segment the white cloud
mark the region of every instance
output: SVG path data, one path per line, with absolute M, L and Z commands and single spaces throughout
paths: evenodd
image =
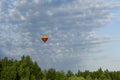
M 0 44 L 1 50 L 5 55 L 10 56 L 17 56 L 25 54 L 29 54 L 34 60 L 37 60 L 40 65 L 45 68 L 54 67 L 58 69 L 69 69 L 77 66 L 77 70 L 80 67 L 79 63 L 82 64 L 80 65 L 85 64 L 80 61 L 82 57 L 81 56 L 91 52 L 91 51 L 95 51 L 100 49 L 99 48 L 95 46 L 101 46 L 99 45 L 104 44 L 104 39 L 101 38 L 96 35 L 95 34 L 95 30 L 100 27 L 105 26 L 110 19 L 111 17 L 110 11 L 117 6 L 111 5 L 113 4 L 109 5 L 109 2 L 105 2 L 97 0 L 75 0 L 77 1 L 71 0 L 59 0 L 61 1 L 55 0 L 30 0 L 32 1 L 26 0 L 18 0 L 10 2 L 7 1 L 9 0 L 0 0 L 0 4 L 2 4 L 0 8 L 0 25 L 1 23 L 0 32 Z M 49 38 L 47 43 L 42 43 L 41 38 L 42 34 L 46 34 L 50 37 Z

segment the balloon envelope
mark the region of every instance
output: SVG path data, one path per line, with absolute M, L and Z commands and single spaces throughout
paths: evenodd
M 48 40 L 48 36 L 47 35 L 43 35 L 41 39 L 42 39 L 43 42 L 46 42 Z

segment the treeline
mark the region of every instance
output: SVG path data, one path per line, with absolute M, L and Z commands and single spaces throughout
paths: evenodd
M 120 80 L 120 71 L 113 71 L 111 72 L 107 70 L 103 71 L 101 68 L 96 71 L 92 72 L 91 72 L 87 70 L 83 72 L 79 70 L 78 71 L 77 73 L 73 73 L 72 71 L 68 70 L 67 72 L 61 71 L 56 71 L 56 70 L 52 68 L 47 70 L 43 70 L 38 66 L 37 62 L 33 62 L 30 57 L 31 56 L 23 56 L 22 55 L 21 60 L 8 59 L 7 57 L 6 57 L 2 59 L 0 59 L 0 80 Z

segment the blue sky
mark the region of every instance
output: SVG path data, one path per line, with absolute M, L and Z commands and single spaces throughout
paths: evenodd
M 119 64 L 119 60 L 120 54 L 119 55 L 120 49 L 119 50 L 120 40 L 120 30 L 119 32 L 120 28 L 119 25 L 120 25 L 119 21 L 120 23 L 120 18 L 119 14 L 120 10 L 117 11 L 112 13 L 117 13 L 117 15 L 112 18 L 110 22 L 106 25 L 107 26 L 98 30 L 97 34 L 101 35 L 105 35 L 110 36 L 112 37 L 110 41 L 111 42 L 108 42 L 104 47 L 104 51 L 103 49 L 102 55 L 106 56 L 106 60 L 107 60 L 109 61 L 105 63 L 106 65 L 107 66 L 102 66 L 105 68 L 109 66 L 107 65 L 110 65 L 109 69 L 112 70 L 119 70 L 119 65 L 116 64 Z
M 120 22 L 119 15 L 120 11 L 118 8 L 120 7 L 119 4 L 118 0 L 117 0 L 113 2 L 112 0 L 108 2 L 109 1 L 89 0 L 59 0 L 30 0 L 32 1 L 26 0 L 10 0 L 9 2 L 6 0 L 1 0 L 0 3 L 0 26 L 1 24 L 0 31 L 0 52 L 1 50 L 0 57 L 3 58 L 4 56 L 8 56 L 10 58 L 21 59 L 19 58 L 23 55 L 30 55 L 33 60 L 37 61 L 40 66 L 44 69 L 50 68 L 52 67 L 57 69 L 58 70 L 62 70 L 60 69 L 66 70 L 70 69 L 74 71 L 79 70 L 77 69 L 84 70 L 95 70 L 101 67 L 104 69 L 114 70 L 118 70 L 120 69 L 119 60 L 120 55 L 119 52 L 120 52 L 119 47 L 120 34 L 119 29 L 120 31 L 119 22 Z M 44 34 L 48 35 L 49 39 L 48 39 L 47 43 L 43 43 L 40 37 Z

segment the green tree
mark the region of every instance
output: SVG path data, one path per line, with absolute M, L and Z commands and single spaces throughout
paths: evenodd
M 57 71 L 56 74 L 56 80 L 67 80 L 67 78 L 64 72 L 65 71 Z
M 56 76 L 56 70 L 52 68 L 50 69 L 49 69 L 46 75 L 46 79 L 49 80 L 55 80 Z
M 67 77 L 71 77 L 75 75 L 74 74 L 71 70 L 68 70 L 66 75 Z
M 34 76 L 35 74 L 35 79 L 38 80 L 38 79 L 42 80 L 43 76 L 44 76 L 42 71 L 40 67 L 38 66 L 37 62 L 34 62 L 34 63 L 32 67 L 31 74 L 33 73 Z
M 69 76 L 68 80 L 87 80 L 82 77 L 79 77 L 74 76 L 70 77 Z
M 87 75 L 86 78 L 86 80 L 93 80 L 90 75 Z
M 78 71 L 75 75 L 78 77 L 84 76 L 83 75 L 83 71 L 82 73 L 79 69 Z

